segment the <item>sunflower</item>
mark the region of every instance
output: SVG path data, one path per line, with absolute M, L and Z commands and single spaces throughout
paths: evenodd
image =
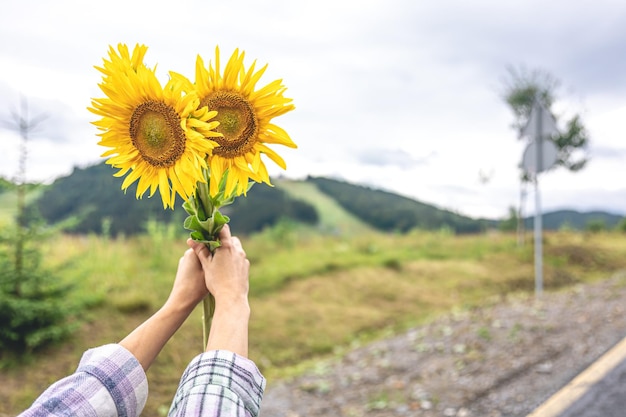
M 120 177 L 128 174 L 121 185 L 124 191 L 137 180 L 136 198 L 140 198 L 150 188 L 150 198 L 158 188 L 165 208 L 173 207 L 177 193 L 186 201 L 194 192 L 198 181 L 205 181 L 202 170 L 207 168 L 206 158 L 218 144 L 211 139 L 222 135 L 214 130 L 219 123 L 214 119 L 216 112 L 199 105 L 199 97 L 192 91 L 184 92 L 184 83 L 180 76 L 172 77 L 163 88 L 155 75 L 155 69 L 150 69 L 142 62 L 147 49 L 144 45 L 136 45 L 131 56 L 126 45 L 120 44 L 116 50 L 111 46 L 102 68 L 96 67 L 103 75 L 100 88 L 107 97 L 93 99 L 89 111 L 103 118 L 93 123 L 100 131 L 100 145 L 111 148 L 101 155 L 110 158 L 105 162 L 120 170 L 113 175 Z
M 216 120 L 220 123 L 216 130 L 223 135 L 214 139 L 218 144 L 209 160 L 210 174 L 210 194 L 217 195 L 219 182 L 226 174 L 225 195 L 239 195 L 247 193 L 249 180 L 270 184 L 269 173 L 260 155 L 265 154 L 281 168 L 286 169 L 285 161 L 267 144 L 279 144 L 293 148 L 297 147 L 285 130 L 272 123 L 272 119 L 294 109 L 291 99 L 283 96 L 286 89 L 282 84 L 282 80 L 276 80 L 259 89 L 255 89 L 257 83 L 267 68 L 267 65 L 255 72 L 256 61 L 246 70 L 244 63 L 244 53 L 236 49 L 225 66 L 223 76 L 220 70 L 220 61 L 219 48 L 216 47 L 215 64 L 206 68 L 201 57 L 197 56 L 196 69 L 195 90 L 200 100 L 200 107 L 207 106 L 209 111 L 217 111 Z M 184 82 L 184 76 L 179 78 Z

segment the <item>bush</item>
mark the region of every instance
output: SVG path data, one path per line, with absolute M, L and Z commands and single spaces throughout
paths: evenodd
M 44 270 L 40 263 L 41 255 L 37 245 L 43 237 L 40 226 L 31 224 L 27 226 L 14 225 L 0 230 L 0 359 L 3 354 L 11 352 L 18 355 L 28 354 L 39 348 L 61 340 L 70 334 L 74 327 L 72 322 L 73 308 L 67 299 L 72 287 L 63 284 L 51 271 Z
M 607 230 L 606 222 L 602 219 L 594 219 L 588 221 L 585 226 L 585 229 L 587 232 L 596 233 Z
M 8 180 L 2 177 L 0 177 L 0 194 L 1 194 L 6 191 L 13 190 L 11 189 L 15 188 L 14 184 Z

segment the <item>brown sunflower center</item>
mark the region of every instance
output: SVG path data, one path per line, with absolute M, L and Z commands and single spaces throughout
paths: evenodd
M 215 120 L 219 121 L 220 125 L 215 130 L 224 136 L 211 138 L 220 145 L 213 150 L 214 154 L 227 158 L 231 158 L 244 155 L 251 150 L 257 140 L 258 128 L 258 121 L 256 113 L 248 100 L 236 92 L 222 91 L 218 91 L 210 94 L 201 101 L 200 106 L 207 106 L 209 110 L 218 112 Z
M 170 167 L 178 161 L 185 151 L 186 136 L 181 126 L 181 118 L 173 107 L 160 102 L 152 101 L 146 101 L 136 107 L 131 117 L 129 131 L 133 144 L 140 153 L 145 161 L 156 167 Z

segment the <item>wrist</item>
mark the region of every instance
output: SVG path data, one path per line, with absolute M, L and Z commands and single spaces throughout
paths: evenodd
M 162 314 L 169 316 L 177 317 L 181 317 L 185 319 L 190 315 L 199 302 L 186 300 L 177 300 L 169 298 L 166 302 L 161 309 Z
M 245 319 L 249 319 L 251 312 L 250 306 L 248 300 L 246 296 L 230 298 L 215 298 L 215 314 L 223 314 L 233 318 Z
M 248 303 L 247 297 L 234 299 L 230 298 L 225 299 L 221 298 L 217 298 L 215 311 L 212 322 L 207 345 L 205 350 L 227 350 L 244 357 L 248 356 L 248 329 L 250 314 L 250 307 Z

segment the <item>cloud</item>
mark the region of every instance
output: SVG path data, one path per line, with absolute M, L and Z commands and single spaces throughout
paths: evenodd
M 592 148 L 591 155 L 592 158 L 615 159 L 626 161 L 626 148 L 620 148 L 604 146 L 597 146 Z
M 179 0 L 177 10 L 192 10 L 196 20 L 173 19 L 167 0 L 110 1 L 105 8 L 94 8 L 91 2 L 24 0 L 7 3 L 0 15 L 0 38 L 12 40 L 0 44 L 0 114 L 9 114 L 21 92 L 49 116 L 31 153 L 33 173 L 45 180 L 97 159 L 104 149 L 99 149 L 92 116 L 86 109 L 92 97 L 103 96 L 97 86 L 100 76 L 93 66 L 100 65 L 109 45 L 124 42 L 131 46 L 138 41 L 149 46 L 146 63 L 157 66 L 158 79 L 166 80 L 170 69 L 193 77 L 195 56 L 199 53 L 208 60 L 218 44 L 224 57 L 237 46 L 246 51 L 246 63 L 269 64 L 260 85 L 282 78 L 297 109 L 276 120 L 298 144 L 298 150 L 275 147 L 288 164 L 286 175 L 301 178 L 307 175 L 338 176 L 355 183 L 377 186 L 463 212 L 497 216 L 506 215 L 508 206 L 518 200 L 518 168 L 524 145 L 509 126 L 514 118 L 497 92 L 508 64 L 546 70 L 562 81 L 559 106 L 571 113 L 582 113 L 591 138 L 592 161 L 575 180 L 564 176 L 561 183 L 545 178 L 545 191 L 565 187 L 572 195 L 610 184 L 609 194 L 616 192 L 623 167 L 626 106 L 626 26 L 626 3 L 610 0 L 580 2 L 525 0 L 500 1 L 494 0 L 421 2 L 409 0 L 318 1 L 314 2 L 236 0 L 214 4 L 199 0 Z M 4 130 L 0 144 L 0 175 L 12 167 L 16 139 Z M 271 176 L 284 172 L 268 163 Z M 71 9 L 75 17 L 67 19 L 66 12 Z
M 502 73 L 507 65 L 521 65 L 546 70 L 562 81 L 566 91 L 575 91 L 583 95 L 600 92 L 607 94 L 626 91 L 626 56 L 618 52 L 626 49 L 626 4 L 610 0 L 600 0 L 591 7 L 586 2 L 542 2 L 537 0 L 500 2 L 487 0 L 460 2 L 452 0 L 444 0 L 436 3 L 418 3 L 401 11 L 405 16 L 406 22 L 412 20 L 412 36 L 406 37 L 423 47 L 420 41 L 425 38 L 433 61 L 441 62 L 449 66 L 461 67 L 470 66 L 482 74 L 496 76 Z
M 428 164 L 431 159 L 436 156 L 436 152 L 431 152 L 428 156 L 417 158 L 405 151 L 400 149 L 392 149 L 370 148 L 356 152 L 354 156 L 358 162 L 367 165 L 371 165 L 383 167 L 388 166 L 397 167 L 401 169 L 408 169 L 416 167 L 416 166 Z
M 9 88 L 3 88 L 0 81 L 0 91 L 4 92 L 4 109 L 0 109 L 0 119 L 6 129 L 19 133 L 20 129 L 20 124 L 24 123 L 28 128 L 28 141 L 35 141 L 48 140 L 58 144 L 65 143 L 71 143 L 75 132 L 80 130 L 83 125 L 72 109 L 62 100 L 27 96 L 19 93 Z

